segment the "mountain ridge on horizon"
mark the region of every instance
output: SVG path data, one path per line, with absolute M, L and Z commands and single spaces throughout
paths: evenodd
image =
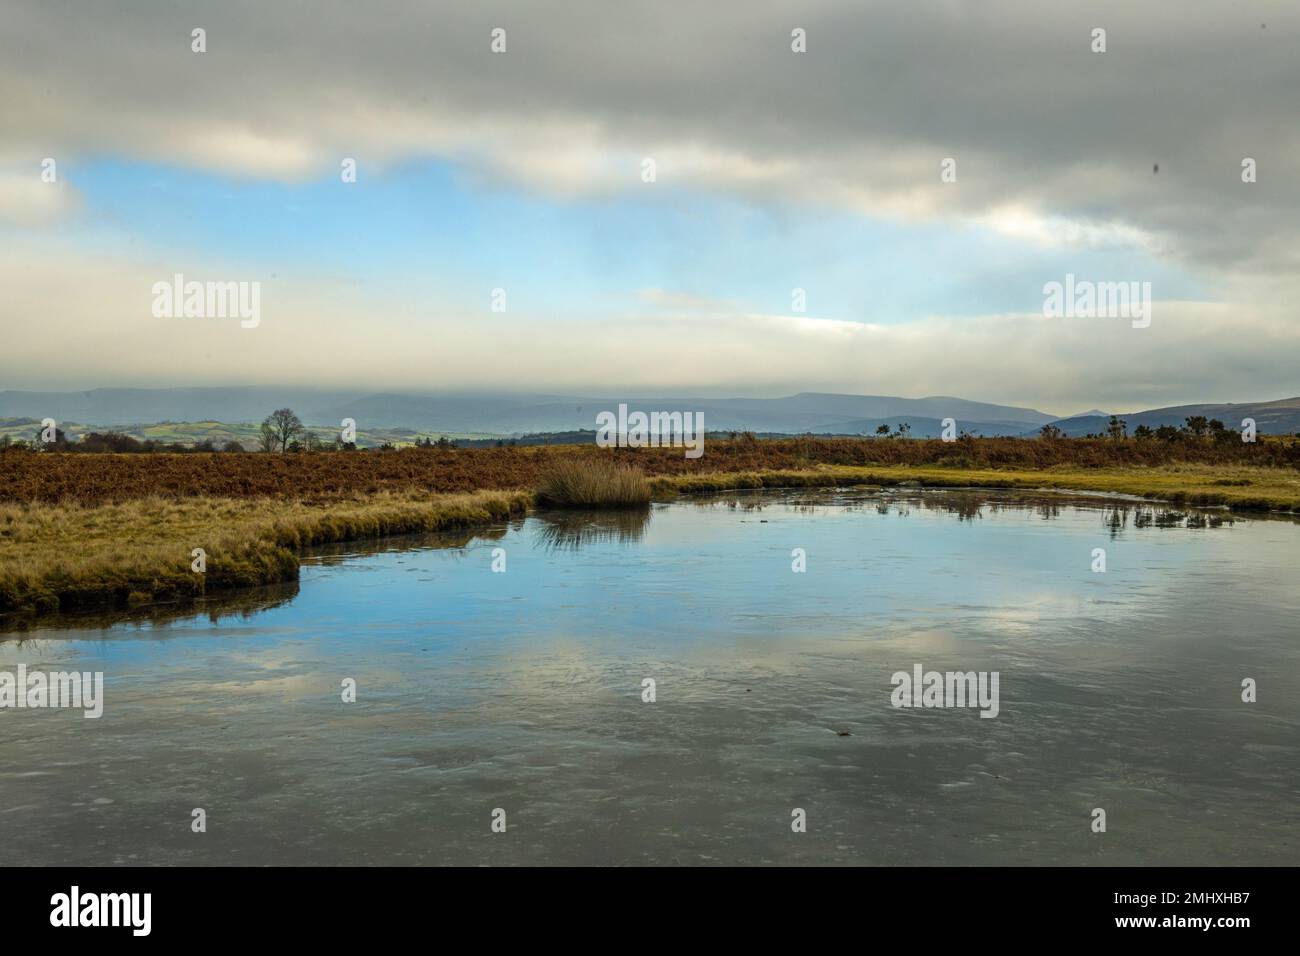
M 1053 420 L 1054 416 L 1037 410 L 944 396 L 913 398 L 806 391 L 773 398 L 713 398 L 641 395 L 614 398 L 588 394 L 480 392 L 417 393 L 284 387 L 235 386 L 145 389 L 102 388 L 79 392 L 0 391 L 0 418 L 45 417 L 99 427 L 127 426 L 145 422 L 190 421 L 258 422 L 276 407 L 292 407 L 307 424 L 335 424 L 347 417 L 374 427 L 434 428 L 454 432 L 520 434 L 593 428 L 597 411 L 616 411 L 620 403 L 646 411 L 702 411 L 708 429 L 774 432 L 826 431 L 834 423 L 863 419 L 951 417 L 1017 431 Z
M 945 396 L 905 397 L 806 391 L 772 398 L 629 397 L 618 399 L 599 396 L 497 391 L 429 393 L 383 392 L 279 386 L 153 388 L 100 388 L 77 392 L 0 391 L 0 418 L 46 418 L 103 428 L 158 422 L 258 422 L 275 408 L 289 406 L 309 425 L 334 425 L 349 417 L 367 427 L 433 429 L 450 432 L 510 435 L 592 429 L 598 411 L 615 411 L 620 403 L 644 411 L 701 411 L 708 431 L 846 434 L 873 433 L 880 424 L 911 423 L 913 436 L 938 435 L 942 418 L 955 418 L 960 430 L 985 435 L 1031 434 L 1050 423 L 1072 436 L 1104 431 L 1109 415 L 1054 416 L 1035 409 Z M 1260 402 L 1210 403 L 1164 407 L 1119 414 L 1131 430 L 1140 425 L 1181 424 L 1185 417 L 1201 414 L 1227 422 L 1226 416 L 1254 417 L 1264 433 L 1300 431 L 1299 397 Z

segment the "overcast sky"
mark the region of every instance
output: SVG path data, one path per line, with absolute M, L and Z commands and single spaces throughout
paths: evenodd
M 757 395 L 809 391 L 962 396 L 1063 412 L 1300 395 L 1300 5 L 1285 2 L 941 2 L 712 0 L 708 3 L 520 2 L 80 2 L 3 0 L 0 36 L 0 388 L 75 389 L 115 385 L 315 384 L 378 389 L 520 388 L 565 391 Z M 1070 273 L 1082 280 L 1150 282 L 1155 305 L 1147 329 L 1122 318 L 1044 318 L 1043 286 Z M 260 282 L 261 322 L 154 316 L 152 286 L 179 273 L 192 280 Z M 1257 182 L 1242 182 L 1242 159 L 1255 159 Z M 206 53 L 191 51 L 193 29 L 206 30 Z M 43 159 L 56 160 L 57 182 L 42 182 Z M 346 158 L 357 161 L 357 182 L 340 181 Z M 944 159 L 955 159 L 956 182 L 940 181 Z M 791 51 L 794 29 L 806 31 L 806 53 Z M 1106 52 L 1092 52 L 1094 28 L 1106 30 Z M 496 27 L 505 29 L 505 53 L 489 48 Z M 493 289 L 505 289 L 505 312 L 491 310 Z

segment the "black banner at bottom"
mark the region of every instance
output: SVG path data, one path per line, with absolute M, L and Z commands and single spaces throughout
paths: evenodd
M 733 943 L 779 931 L 783 922 L 806 931 L 818 917 L 840 930 L 881 940 L 913 940 L 933 932 L 936 939 L 1005 939 L 1042 934 L 1213 940 L 1230 944 L 1237 934 L 1262 929 L 1278 932 L 1288 924 L 1293 870 L 1249 868 L 1058 869 L 1054 868 L 920 869 L 687 870 L 675 872 L 624 869 L 594 874 L 582 869 L 533 870 L 351 869 L 9 869 L 0 871 L 0 904 L 7 942 L 77 933 L 78 939 L 241 941 L 250 939 L 337 942 L 355 932 L 404 932 L 442 923 L 495 940 L 516 932 L 533 937 L 593 932 L 679 934 L 681 920 Z

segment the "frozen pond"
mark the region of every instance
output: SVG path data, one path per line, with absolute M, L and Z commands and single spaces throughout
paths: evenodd
M 0 636 L 0 669 L 103 671 L 103 717 L 85 720 L 80 710 L 0 709 L 0 864 L 664 864 L 668 863 L 1041 864 L 1300 864 L 1300 588 L 1300 525 L 1123 501 L 979 492 L 823 491 L 747 493 L 656 506 L 644 515 L 540 514 L 469 537 L 419 536 L 314 555 L 297 585 L 231 597 L 205 614 L 102 624 L 81 620 Z M 979 707 L 895 708 L 891 676 L 923 670 L 998 673 L 998 716 L 982 719 Z M 1257 682 L 1257 703 L 1242 702 L 1244 679 Z M 1106 833 L 1093 833 L 1093 809 L 1106 810 Z M 206 833 L 191 829 L 194 809 L 206 812 Z M 792 832 L 794 809 L 806 814 L 806 832 Z M 356 681 L 356 702 L 342 700 L 345 680 Z M 492 832 L 496 808 L 505 811 L 505 833 Z

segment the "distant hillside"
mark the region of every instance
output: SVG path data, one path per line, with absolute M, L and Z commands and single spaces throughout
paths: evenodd
M 248 423 L 234 424 L 210 421 L 150 423 L 108 427 L 87 425 L 72 421 L 61 421 L 58 426 L 72 441 L 79 441 L 91 432 L 115 431 L 139 440 L 191 446 L 207 441 L 220 450 L 229 441 L 237 441 L 248 451 L 259 450 L 259 427 Z M 464 445 L 475 439 L 486 445 L 495 445 L 499 438 L 478 433 L 459 433 L 392 428 L 357 429 L 356 445 L 363 448 L 389 444 L 400 446 L 427 439 L 435 441 L 443 436 Z M 0 419 L 0 438 L 7 436 L 12 440 L 33 441 L 41 429 L 39 421 L 29 418 Z M 339 429 L 313 426 L 311 430 L 324 442 L 329 443 L 339 438 Z
M 1178 406 L 1118 414 L 1126 423 L 1130 435 L 1138 425 L 1146 425 L 1154 429 L 1163 425 L 1182 426 L 1188 417 L 1197 416 L 1221 420 L 1229 429 L 1239 429 L 1243 418 L 1252 418 L 1256 421 L 1257 429 L 1261 434 L 1294 434 L 1300 432 L 1300 397 L 1272 401 L 1251 403 L 1201 404 Z M 1058 420 L 1052 423 L 1068 436 L 1077 436 L 1104 432 L 1110 416 L 1082 416 Z
M 0 391 L 0 418 L 30 417 L 39 420 L 49 416 L 59 422 L 74 421 L 94 426 L 108 426 L 174 421 L 260 422 L 270 411 L 287 405 L 300 412 L 323 409 L 353 397 L 356 392 L 311 390 L 298 388 L 236 388 L 121 389 L 106 388 L 80 392 L 38 392 Z
M 592 429 L 598 411 L 615 411 L 621 402 L 641 411 L 702 411 L 707 429 L 783 433 L 832 433 L 845 431 L 845 423 L 913 422 L 914 434 L 921 419 L 954 418 L 965 428 L 991 434 L 1003 432 L 1011 422 L 1026 428 L 1051 421 L 1053 416 L 1034 410 L 947 397 L 910 398 L 809 393 L 777 398 L 606 397 L 491 393 L 419 395 L 396 393 L 364 394 L 289 388 L 196 388 L 192 389 L 100 389 L 77 393 L 0 392 L 0 418 L 51 418 L 99 427 L 122 426 L 156 422 L 260 422 L 272 409 L 289 406 L 308 424 L 335 427 L 345 418 L 353 418 L 360 428 L 398 428 L 426 432 L 512 435 Z
M 229 430 L 241 441 L 256 431 L 240 427 L 259 423 L 272 409 L 292 407 L 305 422 L 326 431 L 336 430 L 344 418 L 354 419 L 360 432 L 381 441 L 401 441 L 423 436 L 516 436 L 593 430 L 597 413 L 616 410 L 621 401 L 634 411 L 703 411 L 705 428 L 710 432 L 749 431 L 761 434 L 873 434 L 880 425 L 910 424 L 913 437 L 938 437 L 943 418 L 954 418 L 959 430 L 986 436 L 1032 434 L 1049 421 L 1071 436 L 1104 431 L 1109 415 L 1095 414 L 1058 419 L 1036 410 L 941 396 L 918 398 L 808 393 L 777 398 L 615 397 L 493 393 L 404 394 L 282 388 L 185 388 L 181 389 L 98 389 L 86 392 L 0 392 L 0 419 L 43 419 L 80 423 L 81 431 L 114 428 L 141 437 L 186 441 L 180 434 L 169 438 L 169 423 L 195 423 L 178 430 L 188 437 L 204 422 L 216 440 Z M 1130 432 L 1138 425 L 1181 425 L 1187 416 L 1204 415 L 1236 428 L 1243 417 L 1254 417 L 1262 434 L 1300 432 L 1300 397 L 1274 401 L 1236 404 L 1199 404 L 1124 413 Z

